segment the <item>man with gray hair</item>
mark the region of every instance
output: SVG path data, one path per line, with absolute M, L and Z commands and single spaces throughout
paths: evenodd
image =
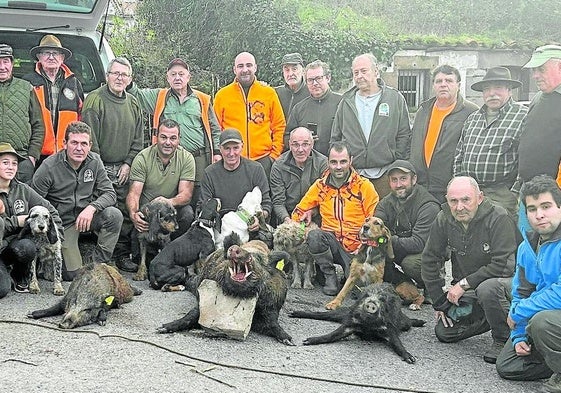
M 303 66 L 303 59 L 300 53 L 295 52 L 284 55 L 281 62 L 283 78 L 285 82 L 283 85 L 275 87 L 275 90 L 279 98 L 285 118 L 288 119 L 295 105 L 300 102 L 308 96 L 308 90 L 305 88 Z
M 143 121 L 141 108 L 136 98 L 125 91 L 132 78 L 132 68 L 128 60 L 123 57 L 117 57 L 108 64 L 106 75 L 106 85 L 102 86 L 88 94 L 83 106 L 82 115 L 83 121 L 91 127 L 92 133 L 92 151 L 100 155 L 117 195 L 117 206 L 123 213 L 124 219 L 119 240 L 115 248 L 114 259 L 119 268 L 126 271 L 132 271 L 137 268 L 128 258 L 131 251 L 130 242 L 130 233 L 133 227 L 126 208 L 126 199 L 129 189 L 129 176 L 133 160 L 143 147 Z
M 493 204 L 484 196 L 475 180 L 470 177 L 455 177 L 449 182 L 446 195 L 447 203 L 442 205 L 443 210 L 439 212 L 431 228 L 428 240 L 421 257 L 421 274 L 427 290 L 432 299 L 437 319 L 435 333 L 439 341 L 446 343 L 453 343 L 491 330 L 493 342 L 482 358 L 486 362 L 494 364 L 510 334 L 507 319 L 510 303 L 512 278 L 514 271 L 516 243 L 514 222 L 503 207 Z M 444 293 L 445 279 L 440 270 L 450 256 L 452 267 L 452 286 Z
M 349 146 L 349 152 L 353 159 L 353 166 L 361 176 L 369 179 L 374 185 L 381 199 L 391 192 L 386 172 L 388 167 L 397 159 L 407 159 L 409 154 L 409 146 L 411 134 L 408 109 L 405 99 L 399 91 L 384 84 L 380 76 L 376 57 L 368 53 L 357 56 L 352 63 L 352 69 L 355 86 L 344 93 L 335 115 L 330 142 L 343 141 Z
M 305 81 L 310 95 L 294 106 L 287 121 L 287 125 L 284 136 L 284 145 L 285 149 L 289 148 L 289 139 L 291 131 L 298 127 L 305 127 L 312 132 L 314 140 L 314 149 L 327 156 L 335 112 L 342 98 L 341 94 L 332 91 L 329 84 L 331 80 L 331 71 L 328 64 L 319 60 L 315 60 L 307 65 L 305 69 Z

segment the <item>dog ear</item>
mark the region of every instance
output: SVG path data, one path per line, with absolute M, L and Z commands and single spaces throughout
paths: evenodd
M 54 221 L 52 216 L 50 216 L 49 221 L 49 228 L 47 232 L 47 238 L 50 244 L 54 244 L 58 242 L 59 240 L 59 236 L 58 229 Z
M 31 230 L 29 222 L 29 218 L 28 217 L 25 221 L 24 225 L 20 232 L 19 233 L 17 238 L 20 239 L 26 238 L 31 234 Z
M 387 244 L 386 252 L 387 256 L 390 260 L 393 260 L 395 256 L 392 244 L 392 240 L 391 231 L 384 225 L 382 230 L 384 234 L 384 236 L 386 236 L 388 240 L 386 244 Z
M 222 224 L 221 218 L 220 214 L 217 214 L 216 217 L 215 221 L 215 225 L 214 228 L 219 232 L 221 232 Z

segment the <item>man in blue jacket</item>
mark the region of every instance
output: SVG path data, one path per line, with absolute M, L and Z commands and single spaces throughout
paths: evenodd
M 510 337 L 497 359 L 496 367 L 500 376 L 507 379 L 520 380 L 535 380 L 551 377 L 542 387 L 542 392 L 561 392 L 561 315 L 561 192 L 554 179 L 546 175 L 538 175 L 523 185 L 520 198 L 526 208 L 528 220 L 534 231 L 526 235 L 524 241 L 518 249 L 516 273 L 512 285 L 512 300 L 507 322 L 511 330 Z

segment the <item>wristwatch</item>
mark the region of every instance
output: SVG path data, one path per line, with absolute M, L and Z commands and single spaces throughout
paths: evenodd
M 462 278 L 458 283 L 463 290 L 465 291 L 471 288 L 466 278 Z

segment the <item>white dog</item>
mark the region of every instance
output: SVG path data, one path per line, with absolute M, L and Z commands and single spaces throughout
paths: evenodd
M 262 193 L 257 185 L 253 190 L 247 193 L 236 211 L 229 212 L 225 214 L 221 221 L 221 228 L 219 232 L 216 228 L 215 231 L 215 244 L 217 249 L 223 248 L 223 242 L 224 238 L 233 232 L 237 233 L 240 237 L 242 243 L 249 241 L 248 223 L 252 223 L 257 213 L 262 213 L 262 209 L 261 205 L 262 199 Z

